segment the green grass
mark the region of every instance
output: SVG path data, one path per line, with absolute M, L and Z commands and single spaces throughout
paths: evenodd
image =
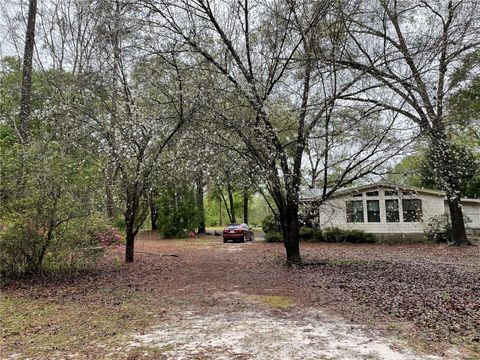
M 259 295 L 259 300 L 263 303 L 275 308 L 282 309 L 287 309 L 291 308 L 295 305 L 293 301 L 290 297 L 284 296 L 272 295 L 274 296 L 265 295 L 261 295 L 260 297 Z

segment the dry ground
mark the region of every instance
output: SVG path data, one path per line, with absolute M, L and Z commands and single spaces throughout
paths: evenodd
M 111 251 L 95 270 L 73 278 L 57 280 L 37 278 L 11 284 L 2 291 L 0 312 L 2 324 L 0 357 L 6 358 L 52 359 L 56 358 L 175 359 L 433 359 L 480 359 L 480 247 L 450 248 L 443 245 L 375 245 L 303 244 L 301 249 L 308 266 L 285 266 L 283 245 L 258 242 L 239 244 L 223 244 L 220 237 L 208 237 L 184 240 L 161 240 L 150 234 L 142 234 L 137 243 L 136 263 L 122 263 L 122 249 Z

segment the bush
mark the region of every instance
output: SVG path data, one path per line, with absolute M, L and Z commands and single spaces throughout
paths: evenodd
M 274 215 L 270 215 L 266 217 L 265 217 L 262 222 L 262 229 L 264 232 L 266 234 L 274 232 L 281 233 L 282 231 L 281 225 L 280 223 Z
M 322 242 L 324 241 L 323 236 L 323 234 L 321 230 L 319 229 L 314 229 L 312 233 L 312 235 L 309 241 L 312 242 Z
M 7 278 L 17 275 L 35 271 L 40 265 L 43 256 L 42 251 L 44 244 L 44 237 L 41 229 L 37 229 L 32 223 L 21 221 L 16 221 L 11 223 L 2 225 L 0 229 L 0 273 L 2 277 Z
M 451 221 L 449 216 L 445 214 L 441 214 L 430 218 L 425 230 L 424 231 L 425 235 L 429 241 L 440 243 L 446 243 L 450 244 L 453 243 L 453 234 Z M 466 225 L 472 221 L 466 216 L 464 216 L 464 221 Z
M 198 224 L 197 212 L 195 206 L 195 199 L 193 191 L 187 184 L 175 184 L 175 186 L 171 184 L 165 186 L 164 191 L 156 197 L 155 204 L 158 210 L 158 217 L 157 224 L 164 237 L 169 238 L 184 238 L 195 229 Z
M 376 239 L 374 235 L 360 230 L 345 230 L 338 228 L 328 228 L 324 230 L 323 235 L 323 241 L 330 243 L 341 243 L 345 242 L 352 243 L 375 243 Z
M 452 234 L 452 228 L 451 223 L 447 215 L 443 214 L 444 215 L 438 215 L 430 218 L 426 228 L 424 232 L 428 240 L 433 242 L 440 243 L 450 243 L 453 241 Z
M 103 254 L 105 247 L 123 242 L 118 230 L 108 225 L 104 217 L 93 215 L 88 217 L 72 219 L 64 222 L 53 228 L 49 228 L 40 222 L 34 222 L 31 218 L 27 219 L 19 217 L 14 221 L 3 224 L 0 228 L 0 275 L 6 279 L 13 277 L 41 272 L 46 273 L 72 273 L 86 268 L 94 264 L 99 257 Z
M 122 234 L 124 229 L 117 226 L 117 222 L 115 219 L 113 220 L 114 226 L 110 225 L 109 220 L 102 214 L 96 214 L 88 218 L 89 223 L 85 225 L 89 232 L 89 236 L 94 239 L 96 243 L 105 248 L 111 246 L 123 244 L 125 240 Z
M 124 215 L 122 214 L 117 214 L 114 216 L 114 220 L 113 218 L 112 223 L 114 227 L 122 232 L 125 232 L 126 228 Z
M 119 230 L 111 226 L 108 226 L 102 229 L 94 230 L 91 235 L 103 248 L 108 247 L 114 245 L 119 245 L 125 242 L 124 241 L 123 237 L 120 233 Z
M 312 236 L 314 229 L 306 226 L 302 226 L 299 231 L 299 236 L 301 240 L 309 240 Z
M 59 269 L 78 269 L 96 260 L 102 248 L 97 240 L 91 237 L 91 223 L 95 217 L 92 213 L 96 199 L 95 185 L 99 183 L 101 174 L 101 165 L 97 158 L 90 157 L 88 151 L 76 150 L 72 152 L 65 152 L 62 144 L 56 141 L 49 141 L 45 143 L 40 139 L 32 140 L 28 145 L 10 144 L 0 133 L 0 164 L 1 192 L 0 221 L 3 225 L 0 231 L 0 275 L 4 278 Z M 95 254 L 90 253 L 96 248 Z
M 280 232 L 269 232 L 265 234 L 265 241 L 268 242 L 282 242 L 284 241 L 283 236 L 284 235 Z
M 302 226 L 299 231 L 299 236 L 300 240 L 303 240 L 309 242 L 322 242 L 323 240 L 322 231 L 319 229 L 313 228 L 306 226 Z
M 74 273 L 88 268 L 94 265 L 99 258 L 103 255 L 106 247 L 112 245 L 121 241 L 121 237 L 114 236 L 110 233 L 117 233 L 117 229 L 110 231 L 108 225 L 99 225 L 99 220 L 91 217 L 86 218 L 74 219 L 67 224 L 56 229 L 54 235 L 54 243 L 49 246 L 40 270 L 45 273 Z

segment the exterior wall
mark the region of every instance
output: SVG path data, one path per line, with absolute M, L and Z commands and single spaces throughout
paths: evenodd
M 367 191 L 379 191 L 379 196 L 372 197 L 366 196 L 364 191 L 362 197 L 353 197 L 353 194 L 347 194 L 332 198 L 324 204 L 320 206 L 320 223 L 322 228 L 331 227 L 338 227 L 344 229 L 355 229 L 377 234 L 422 233 L 427 223 L 429 218 L 445 213 L 444 198 L 440 195 L 421 193 L 414 195 L 385 196 L 385 190 L 392 190 L 387 188 L 381 188 L 377 189 L 370 189 Z M 422 221 L 416 222 L 403 222 L 402 198 L 409 199 L 417 198 L 422 200 Z M 357 200 L 363 200 L 364 222 L 347 222 L 347 201 L 354 201 Z M 385 199 L 399 199 L 399 222 L 386 222 Z M 367 200 L 379 200 L 380 210 L 380 222 L 368 222 L 366 203 Z
M 466 199 L 462 200 L 462 204 L 464 216 L 469 217 L 467 218 L 471 221 L 466 223 L 466 227 L 472 229 L 480 229 L 480 200 L 472 200 Z M 445 205 L 446 213 L 449 213 L 449 208 L 447 203 L 445 200 Z

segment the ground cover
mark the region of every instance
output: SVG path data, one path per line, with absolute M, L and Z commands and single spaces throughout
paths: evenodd
M 114 250 L 105 257 L 96 269 L 77 277 L 60 279 L 38 278 L 14 282 L 4 288 L 1 295 L 1 357 L 6 358 L 128 358 L 223 358 L 248 359 L 277 354 L 281 358 L 388 358 L 409 359 L 426 358 L 475 358 L 479 356 L 480 302 L 480 247 L 450 248 L 443 245 L 373 245 L 303 244 L 302 249 L 307 266 L 285 266 L 282 245 L 257 242 L 241 244 L 223 244 L 220 237 L 211 236 L 178 240 L 161 240 L 155 235 L 144 233 L 139 238 L 135 264 L 125 264 L 121 261 L 122 249 Z

